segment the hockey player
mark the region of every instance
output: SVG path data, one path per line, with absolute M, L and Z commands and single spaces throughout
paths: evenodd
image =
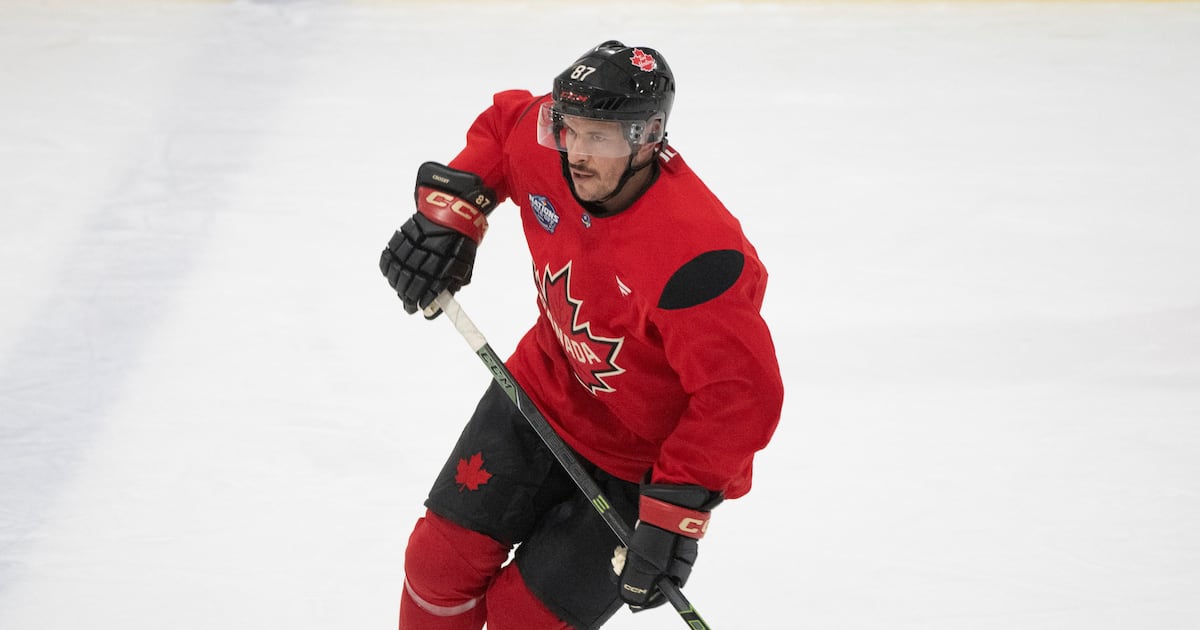
M 759 313 L 768 275 L 737 221 L 666 141 L 666 127 L 675 93 L 674 75 L 659 52 L 608 40 L 586 53 L 555 78 L 551 95 L 502 91 L 468 130 L 465 148 L 447 165 L 427 161 L 416 173 L 416 210 L 383 250 L 379 266 L 410 314 L 426 308 L 443 291 L 455 292 L 470 282 L 475 254 L 493 208 L 506 199 L 518 206 L 531 258 L 540 316 L 505 363 L 555 429 L 576 453 L 625 522 L 637 522 L 624 564 L 612 562 L 618 541 L 504 393 L 494 383 L 484 394 L 432 488 L 408 543 L 399 627 L 406 630 L 526 630 L 599 627 L 625 603 L 636 611 L 664 603 L 656 584 L 664 575 L 683 585 L 691 571 L 711 510 L 725 499 L 741 497 L 750 489 L 752 457 L 767 444 L 779 420 L 783 391 L 771 335 Z

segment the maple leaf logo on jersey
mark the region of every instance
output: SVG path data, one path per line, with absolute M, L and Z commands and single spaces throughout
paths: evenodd
M 488 482 L 492 474 L 483 468 L 482 452 L 478 452 L 467 459 L 460 459 L 456 471 L 455 480 L 460 492 L 467 490 L 475 491 Z
M 584 302 L 571 295 L 571 262 L 565 266 L 557 272 L 551 273 L 547 266 L 540 281 L 540 297 L 549 320 L 579 382 L 594 395 L 616 391 L 607 380 L 626 371 L 615 363 L 625 338 L 608 338 L 592 333 L 590 322 L 581 321 L 581 313 Z

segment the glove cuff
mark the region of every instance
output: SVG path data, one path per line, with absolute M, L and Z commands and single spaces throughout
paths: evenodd
M 658 527 L 670 533 L 698 540 L 702 538 L 707 531 L 710 516 L 710 512 L 695 510 L 643 495 L 640 499 L 639 508 L 639 520 L 644 523 Z
M 430 187 L 422 186 L 417 188 L 417 209 L 420 214 L 432 222 L 459 232 L 476 243 L 480 243 L 488 227 L 487 217 L 474 204 L 450 194 Z
M 456 169 L 434 162 L 426 162 L 419 167 L 414 195 L 418 212 L 436 224 L 452 229 L 465 235 L 476 243 L 480 243 L 487 229 L 487 216 L 496 204 L 496 193 L 485 185 L 479 175 Z

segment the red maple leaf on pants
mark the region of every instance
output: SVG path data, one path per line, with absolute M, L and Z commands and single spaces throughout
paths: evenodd
M 461 493 L 464 489 L 477 490 L 491 478 L 492 474 L 483 468 L 482 452 L 478 452 L 467 459 L 460 459 L 454 481 L 458 484 Z

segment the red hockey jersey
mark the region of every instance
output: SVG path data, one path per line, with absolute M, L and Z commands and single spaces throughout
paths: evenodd
M 749 491 L 753 455 L 767 444 L 780 418 L 783 390 L 772 338 L 759 313 L 768 276 L 736 220 L 671 147 L 659 155 L 660 176 L 630 208 L 609 217 L 591 216 L 575 199 L 563 175 L 559 153 L 536 143 L 537 107 L 546 99 L 523 91 L 501 92 L 468 130 L 466 147 L 449 165 L 480 175 L 500 196 L 518 205 L 532 261 L 540 315 L 506 364 L 561 437 L 582 456 L 617 477 L 638 483 L 649 470 L 655 483 L 698 484 L 735 498 Z

